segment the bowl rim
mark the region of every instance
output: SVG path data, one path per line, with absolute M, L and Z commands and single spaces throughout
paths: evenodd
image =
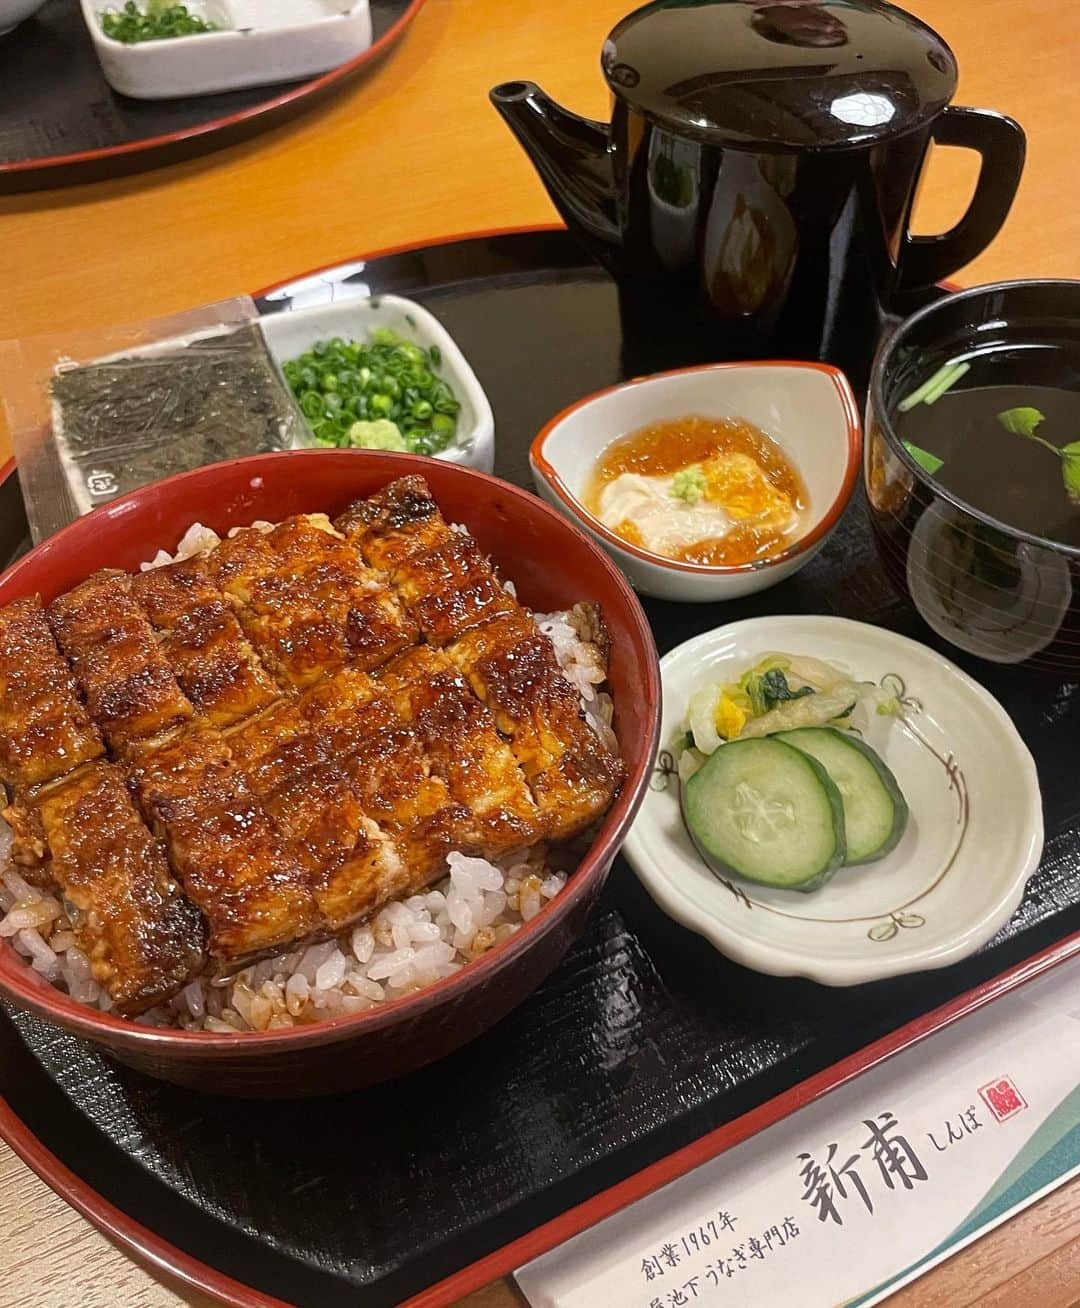
M 762 571 L 787 562 L 813 549 L 832 531 L 851 498 L 859 473 L 862 450 L 862 432 L 858 406 L 846 375 L 840 369 L 824 363 L 802 360 L 765 359 L 692 365 L 634 377 L 584 396 L 560 411 L 543 426 L 530 445 L 529 456 L 532 467 L 570 512 L 610 546 L 658 568 L 705 577 L 733 576 Z M 742 370 L 750 368 L 799 369 L 824 374 L 831 382 L 841 405 L 846 430 L 847 459 L 839 491 L 823 515 L 808 532 L 778 553 L 742 564 L 704 565 L 671 558 L 642 548 L 617 535 L 591 513 L 569 488 L 543 451 L 550 434 L 577 410 L 618 392 L 681 375 Z
M 975 507 L 943 486 L 910 455 L 894 429 L 884 398 L 884 384 L 887 365 L 909 330 L 958 300 L 968 301 L 1017 289 L 1067 288 L 1080 297 L 1080 279 L 1060 278 L 1019 278 L 987 283 L 956 291 L 933 301 L 906 317 L 879 346 L 873 363 L 868 391 L 868 413 L 880 429 L 889 450 L 937 499 L 943 500 L 970 518 L 1012 539 L 1039 546 L 1070 559 L 1080 561 L 1080 548 L 1014 527 Z
M 93 510 L 46 539 L 0 574 L 0 587 L 15 580 L 37 560 L 48 557 L 68 534 L 93 532 L 92 524 L 131 513 L 146 499 L 154 500 L 175 483 L 219 480 L 225 470 L 250 469 L 253 477 L 270 466 L 288 461 L 323 459 L 376 461 L 386 469 L 388 479 L 436 467 L 441 478 L 476 480 L 523 504 L 557 531 L 577 534 L 621 598 L 637 640 L 651 654 L 638 669 L 637 693 L 650 708 L 651 721 L 637 761 L 628 763 L 629 774 L 597 834 L 560 892 L 510 938 L 453 974 L 396 999 L 391 999 L 369 1009 L 306 1025 L 259 1032 L 199 1032 L 149 1026 L 80 1003 L 36 973 L 7 941 L 0 942 L 0 995 L 43 1018 L 91 1040 L 159 1055 L 214 1058 L 229 1050 L 240 1059 L 332 1043 L 418 1017 L 452 995 L 461 996 L 483 984 L 560 924 L 616 856 L 643 800 L 650 780 L 659 741 L 661 688 L 659 662 L 652 630 L 640 601 L 617 566 L 582 529 L 527 490 L 482 471 L 444 460 L 394 452 L 305 448 L 251 455 L 203 466 L 143 486 Z

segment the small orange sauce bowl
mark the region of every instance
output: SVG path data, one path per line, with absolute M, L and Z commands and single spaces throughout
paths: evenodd
M 804 566 L 820 548 L 841 517 L 857 482 L 861 452 L 861 428 L 855 399 L 844 373 L 830 366 L 809 362 L 766 361 L 706 365 L 646 376 L 585 397 L 553 418 L 534 439 L 529 453 L 532 472 L 540 494 L 594 538 L 609 553 L 639 592 L 664 599 L 693 602 L 712 602 L 737 598 L 776 584 Z M 622 539 L 587 510 L 583 500 L 600 455 L 611 442 L 647 425 L 690 416 L 741 418 L 754 424 L 779 445 L 807 487 L 809 502 L 806 528 L 802 536 L 777 554 L 745 564 L 711 565 L 688 563 L 647 551 Z

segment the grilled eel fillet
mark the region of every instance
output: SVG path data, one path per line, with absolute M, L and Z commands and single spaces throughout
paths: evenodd
M 10 794 L 11 803 L 3 814 L 14 832 L 13 860 L 22 866 L 27 877 L 39 884 L 49 884 L 39 871 L 45 848 L 40 820 L 26 797 L 36 788 L 55 780 L 105 753 L 104 743 L 79 696 L 70 668 L 57 647 L 40 599 L 29 596 L 0 609 L 0 781 Z
M 133 579 L 132 595 L 159 637 L 162 654 L 175 672 L 178 683 L 200 717 L 217 727 L 225 728 L 269 706 L 277 698 L 278 688 L 243 632 L 233 609 L 213 584 L 205 561 L 198 556 L 142 573 Z
M 88 957 L 94 979 L 106 989 L 117 1011 L 126 1016 L 140 1013 L 183 987 L 204 965 L 205 930 L 200 914 L 178 888 L 161 848 L 148 831 L 133 802 L 121 770 L 116 765 L 100 759 L 47 786 L 37 799 L 43 830 L 51 855 L 50 872 L 66 899 L 77 944 Z
M 364 668 L 374 667 L 414 641 L 417 633 L 379 577 L 365 566 L 358 552 L 331 528 L 325 517 L 290 518 L 266 533 L 250 527 L 223 542 L 205 560 L 211 577 L 235 606 L 243 629 L 283 688 L 302 689 L 347 664 Z
M 503 586 L 490 562 L 467 532 L 449 527 L 422 477 L 412 476 L 393 482 L 380 493 L 347 509 L 335 525 L 358 547 L 367 565 L 388 571 L 392 589 L 431 645 L 440 646 L 507 739 L 533 797 L 543 837 L 562 840 L 586 828 L 608 807 L 625 774 L 621 761 L 606 748 L 583 718 L 578 696 L 560 669 L 551 644 L 529 614 Z
M 450 849 L 491 856 L 583 830 L 608 807 L 622 779 L 622 765 L 592 733 L 546 639 L 502 582 L 473 537 L 448 525 L 421 477 L 408 477 L 351 506 L 334 526 L 322 515 L 297 516 L 270 528 L 244 528 L 206 554 L 142 574 L 99 573 L 48 607 L 27 599 L 0 609 L 0 775 L 15 798 L 10 810 L 25 860 L 52 879 L 75 910 L 80 942 L 120 1011 L 135 1012 L 177 990 L 208 956 L 229 964 L 279 951 L 298 939 L 329 933 L 441 875 Z
M 78 694 L 70 668 L 57 647 L 39 599 L 33 597 L 16 600 L 0 610 L 0 780 L 17 791 L 54 780 L 104 753 L 102 740 Z
M 195 711 L 180 686 L 151 625 L 133 595 L 133 578 L 125 572 L 106 571 L 97 573 L 70 592 L 57 598 L 49 607 L 48 616 L 59 647 L 67 655 L 90 714 L 100 728 L 107 744 L 120 757 L 134 744 L 162 735 L 193 717 Z

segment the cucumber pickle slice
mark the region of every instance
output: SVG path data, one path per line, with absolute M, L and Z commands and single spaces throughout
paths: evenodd
M 872 748 L 856 736 L 828 727 L 798 729 L 778 734 L 777 739 L 805 752 L 823 765 L 840 792 L 843 802 L 847 851 L 845 861 L 848 865 L 867 863 L 881 859 L 896 847 L 906 828 L 909 814 L 907 804 L 892 772 Z
M 707 860 L 752 882 L 808 892 L 822 885 L 844 861 L 846 847 L 843 802 L 839 790 L 817 758 L 779 739 L 752 737 L 733 741 L 720 746 L 682 788 L 684 817 L 691 835 Z

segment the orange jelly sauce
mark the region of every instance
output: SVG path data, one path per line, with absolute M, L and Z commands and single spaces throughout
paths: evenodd
M 600 496 L 606 485 L 624 473 L 666 477 L 718 454 L 740 453 L 753 458 L 771 484 L 789 497 L 795 510 L 802 512 L 808 500 L 801 478 L 776 444 L 753 424 L 741 418 L 721 419 L 690 416 L 650 425 L 612 443 L 599 458 L 586 498 L 586 507 L 598 518 Z M 745 564 L 781 552 L 800 534 L 800 526 L 787 531 L 742 522 L 733 526 L 724 536 L 702 539 L 672 555 L 680 561 L 712 566 Z M 626 520 L 612 529 L 629 543 L 644 548 L 641 536 L 634 523 Z

